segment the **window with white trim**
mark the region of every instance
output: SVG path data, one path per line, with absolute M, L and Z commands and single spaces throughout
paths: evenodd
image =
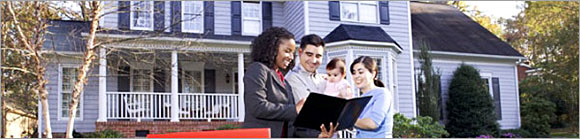
M 78 74 L 77 74 L 78 69 L 73 66 L 62 66 L 60 72 L 60 95 L 59 99 L 60 109 L 60 116 L 59 118 L 63 119 L 67 119 L 69 116 L 69 106 L 71 102 L 74 85 L 76 83 Z M 83 108 L 81 104 L 82 104 L 82 95 L 80 100 L 79 98 L 79 102 L 77 105 L 76 117 L 77 119 L 81 119 L 82 117 L 81 113 Z
M 490 73 L 480 73 L 481 79 L 483 82 L 483 84 L 486 89 L 490 95 L 493 100 L 493 91 L 492 82 L 492 78 Z
M 134 69 L 136 70 L 132 70 L 131 77 L 131 92 L 152 92 L 153 90 L 153 81 L 152 77 L 153 77 L 152 73 L 150 69 Z
M 184 70 L 182 76 L 182 87 L 183 93 L 203 93 L 203 75 L 202 71 L 188 70 Z
M 202 33 L 203 31 L 203 12 L 204 10 L 203 1 L 182 1 L 182 19 L 183 21 L 181 25 L 182 25 L 182 30 L 183 32 Z
M 131 4 L 130 20 L 131 20 L 130 28 L 134 30 L 153 30 L 154 19 L 153 14 L 154 7 L 153 5 L 153 1 L 132 1 Z
M 378 23 L 378 3 L 375 1 L 341 1 L 340 6 L 341 17 L 341 21 L 363 22 L 364 23 Z
M 242 3 L 242 35 L 258 35 L 261 31 L 262 33 L 261 24 L 262 20 L 261 4 L 260 2 L 252 1 L 245 1 L 243 2 Z

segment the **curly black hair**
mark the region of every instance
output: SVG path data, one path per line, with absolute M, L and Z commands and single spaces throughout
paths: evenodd
M 271 68 L 275 68 L 275 62 L 280 44 L 282 40 L 294 39 L 294 35 L 290 32 L 284 28 L 280 27 L 270 27 L 253 40 L 251 44 L 251 54 L 252 60 L 256 62 L 260 62 Z

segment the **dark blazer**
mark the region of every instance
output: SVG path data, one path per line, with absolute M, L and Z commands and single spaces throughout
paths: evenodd
M 293 98 L 289 84 L 285 81 L 285 88 L 281 83 L 280 79 L 274 70 L 259 62 L 252 62 L 249 66 L 243 80 L 244 86 L 245 119 L 242 126 L 245 128 L 271 128 L 271 137 L 276 138 L 281 138 L 284 123 L 286 122 L 288 132 L 286 135 L 291 137 L 293 134 L 293 128 L 291 128 L 290 123 L 296 118 L 297 114 Z

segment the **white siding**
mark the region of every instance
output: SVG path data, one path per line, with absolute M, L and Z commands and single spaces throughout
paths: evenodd
M 215 12 L 214 21 L 215 34 L 218 35 L 231 35 L 231 1 L 215 1 L 214 4 L 214 8 Z
M 272 26 L 279 27 L 283 27 L 284 25 L 284 8 L 283 2 L 272 2 L 272 6 L 273 24 Z
M 309 13 L 309 32 L 324 37 L 341 24 L 351 24 L 369 26 L 379 26 L 389 34 L 402 48 L 403 52 L 396 57 L 397 65 L 398 75 L 398 81 L 399 112 L 408 117 L 414 117 L 415 114 L 414 109 L 413 81 L 413 77 L 410 71 L 414 68 L 411 66 L 411 57 L 410 50 L 412 49 L 410 42 L 411 37 L 409 31 L 410 24 L 409 21 L 409 9 L 407 1 L 389 1 L 390 25 L 386 25 L 365 23 L 344 22 L 338 21 L 333 21 L 329 20 L 329 9 L 327 1 L 309 1 L 308 7 Z M 326 65 L 325 61 L 322 65 Z
M 518 98 L 515 75 L 515 61 L 480 61 L 482 60 L 477 61 L 467 58 L 465 59 L 457 57 L 453 59 L 446 58 L 442 59 L 438 59 L 434 58 L 433 63 L 433 67 L 440 70 L 441 74 L 441 85 L 443 100 L 443 109 L 447 108 L 446 107 L 446 101 L 448 98 L 448 92 L 450 83 L 453 77 L 453 73 L 462 62 L 466 61 L 465 63 L 474 67 L 479 70 L 480 73 L 490 73 L 492 77 L 498 77 L 500 86 L 500 93 L 502 116 L 502 120 L 497 121 L 502 129 L 506 129 L 519 128 L 519 116 L 520 112 L 518 106 L 517 100 Z M 420 67 L 419 61 L 415 60 L 416 67 Z M 446 113 L 444 110 L 444 116 Z
M 294 34 L 296 39 L 299 40 L 304 34 L 304 11 L 303 2 L 301 1 L 289 1 L 284 3 L 284 27 Z
M 98 114 L 98 77 L 95 75 L 98 75 L 98 68 L 94 68 L 92 72 L 89 75 L 88 81 L 84 88 L 82 105 L 83 109 L 83 116 L 81 120 L 76 120 L 74 128 L 77 132 L 95 132 L 95 124 Z M 46 87 L 49 94 L 48 98 L 52 129 L 54 133 L 64 133 L 69 119 L 62 119 L 58 120 L 57 113 L 59 112 L 57 107 L 58 106 L 58 98 L 59 94 L 58 89 L 58 76 L 59 78 L 58 67 L 59 69 L 58 63 L 50 63 L 47 67 L 45 76 L 49 81 Z M 73 64 L 62 61 L 61 64 Z
M 99 24 L 100 24 L 100 27 L 104 28 L 113 29 L 117 29 L 118 27 L 118 22 L 117 24 L 118 18 L 118 14 L 117 10 L 118 6 L 118 2 L 116 1 L 105 1 L 103 2 L 104 6 L 103 13 L 103 17 L 99 20 L 101 20 Z

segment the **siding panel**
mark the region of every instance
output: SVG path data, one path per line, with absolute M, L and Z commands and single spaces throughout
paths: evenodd
M 304 34 L 304 11 L 303 2 L 301 1 L 290 1 L 284 3 L 284 27 L 294 34 L 296 39 L 299 40 Z

